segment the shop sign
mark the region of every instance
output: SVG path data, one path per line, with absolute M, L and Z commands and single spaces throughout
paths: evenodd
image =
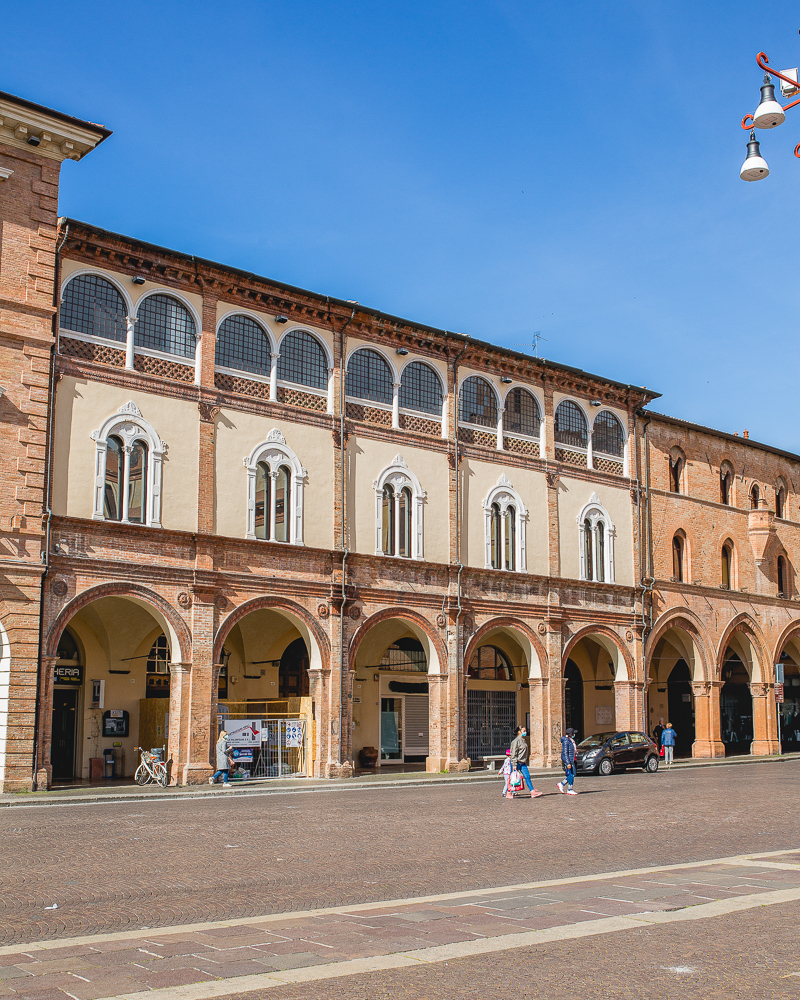
M 784 685 L 781 683 L 776 683 L 774 687 L 776 703 L 784 703 Z
M 78 686 L 82 684 L 83 678 L 83 666 L 79 664 L 71 665 L 57 665 L 54 666 L 54 683 L 64 685 Z
M 260 746 L 262 739 L 261 723 L 257 720 L 228 720 L 226 727 L 228 735 L 228 746 L 233 747 L 251 747 Z

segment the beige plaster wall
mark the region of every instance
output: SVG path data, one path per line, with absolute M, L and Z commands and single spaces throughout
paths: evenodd
M 246 532 L 247 475 L 243 462 L 257 445 L 266 441 L 268 433 L 275 427 L 282 432 L 288 446 L 293 450 L 308 473 L 304 491 L 304 543 L 310 547 L 333 548 L 333 506 L 335 502 L 333 486 L 333 452 L 330 431 L 323 428 L 273 419 L 223 408 L 216 420 L 215 481 L 215 527 L 218 534 L 244 539 Z
M 427 493 L 423 516 L 423 548 L 425 561 L 447 562 L 449 529 L 448 502 L 448 468 L 446 454 L 405 446 L 401 442 L 383 442 L 361 437 L 354 437 L 349 440 L 347 456 L 349 545 L 357 552 L 375 555 L 376 525 L 376 495 L 372 484 L 399 453 Z
M 501 475 L 505 474 L 529 511 L 526 527 L 527 574 L 548 575 L 548 561 L 547 546 L 548 542 L 546 481 L 543 473 L 529 469 L 517 468 L 504 468 L 501 464 L 488 463 L 467 459 L 462 462 L 462 561 L 469 566 L 483 568 L 485 564 L 485 512 L 482 504 Z
M 558 504 L 560 533 L 560 568 L 562 578 L 578 579 L 580 574 L 579 531 L 577 519 L 581 511 L 588 503 L 593 493 L 597 493 L 600 502 L 609 514 L 616 530 L 614 549 L 615 583 L 628 586 L 634 586 L 634 568 L 630 490 L 561 476 L 558 487 Z
M 165 529 L 192 531 L 197 529 L 197 503 L 199 436 L 199 416 L 196 403 L 155 395 L 65 375 L 56 385 L 53 457 L 53 509 L 55 514 L 92 518 L 96 446 L 90 435 L 109 417 L 130 401 L 135 403 L 142 414 L 168 446 L 162 465 L 161 523 Z

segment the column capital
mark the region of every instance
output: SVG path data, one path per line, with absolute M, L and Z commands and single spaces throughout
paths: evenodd
M 173 661 L 169 663 L 170 674 L 175 676 L 184 673 L 190 673 L 192 666 L 191 662 L 177 662 Z

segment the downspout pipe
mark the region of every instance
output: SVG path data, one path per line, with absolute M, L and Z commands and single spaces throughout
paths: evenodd
M 458 430 L 459 424 L 459 404 L 458 363 L 468 349 L 469 344 L 464 344 L 463 348 L 455 358 L 453 366 L 454 380 L 454 410 L 453 415 L 454 437 L 454 445 L 456 520 L 456 560 L 458 568 L 457 581 L 456 651 L 457 684 L 456 713 L 457 753 L 461 751 L 461 689 L 463 674 L 462 654 L 460 633 L 463 610 L 462 601 L 462 578 L 463 566 L 460 549 L 461 537 L 461 503 Z
M 54 285 L 53 300 L 54 310 L 52 325 L 53 342 L 51 346 L 49 377 L 48 412 L 46 428 L 46 460 L 43 490 L 45 529 L 45 542 L 41 557 L 44 568 L 41 578 L 40 589 L 39 630 L 37 650 L 37 680 L 35 704 L 33 740 L 34 744 L 32 786 L 36 791 L 36 778 L 39 768 L 38 738 L 40 729 L 41 692 L 41 665 L 43 650 L 44 603 L 45 581 L 50 571 L 51 523 L 52 518 L 51 495 L 53 431 L 55 387 L 55 362 L 57 351 L 59 324 L 60 276 L 60 254 L 66 242 L 70 230 L 67 223 L 61 243 L 56 247 L 54 259 Z
M 345 674 L 344 621 L 344 611 L 346 596 L 346 566 L 349 553 L 346 543 L 346 477 L 345 473 L 346 459 L 345 430 L 345 331 L 355 317 L 355 307 L 353 307 L 350 318 L 346 321 L 339 332 L 340 344 L 340 375 L 339 398 L 340 411 L 339 418 L 341 461 L 340 492 L 341 514 L 341 539 L 342 561 L 340 623 L 340 665 L 339 730 L 340 764 L 343 735 L 342 731 L 343 715 L 343 682 Z
M 643 410 L 636 410 L 634 414 L 634 428 L 637 416 L 646 417 L 642 432 L 644 448 L 645 479 L 644 516 L 639 518 L 644 530 L 640 532 L 640 550 L 639 555 L 643 626 L 642 631 L 643 682 L 642 697 L 642 712 L 643 728 L 648 732 L 649 722 L 647 711 L 647 689 L 648 673 L 645 652 L 646 638 L 652 630 L 652 595 L 654 584 L 652 561 L 650 495 L 650 476 L 649 445 L 647 432 L 653 416 Z M 639 509 L 641 514 L 641 497 L 638 448 L 637 441 L 636 459 L 637 495 L 639 499 Z M 646 575 L 642 567 L 642 545 L 643 541 L 645 546 L 644 555 L 646 559 Z M 648 592 L 650 596 L 647 613 L 649 619 L 645 620 L 645 596 Z

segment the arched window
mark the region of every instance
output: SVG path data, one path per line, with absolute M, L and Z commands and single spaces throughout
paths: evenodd
M 72 279 L 65 288 L 62 299 L 59 320 L 61 329 L 104 338 L 124 343 L 127 335 L 127 309 L 122 295 L 110 281 L 96 274 L 83 274 Z
M 138 308 L 134 338 L 134 346 L 189 358 L 195 358 L 196 330 L 194 320 L 184 305 L 172 296 L 161 294 L 155 294 L 144 299 Z
M 372 401 L 385 404 L 393 404 L 393 375 L 389 364 L 378 352 L 366 348 L 355 351 L 350 357 L 347 363 L 346 382 L 346 395 L 352 398 Z
M 282 433 L 276 428 L 269 432 L 265 442 L 258 445 L 244 461 L 247 472 L 246 538 L 303 545 L 303 501 L 306 472 L 295 453 L 288 446 Z
M 669 467 L 670 491 L 678 494 L 682 493 L 682 482 L 685 460 L 681 454 L 677 453 L 670 455 Z
M 721 558 L 721 587 L 724 589 L 731 589 L 732 585 L 732 570 L 733 566 L 732 559 L 732 543 L 726 541 L 722 547 Z
M 599 454 L 605 456 L 619 459 L 623 458 L 624 444 L 624 433 L 622 425 L 616 415 L 608 411 L 600 411 L 594 421 L 592 435 L 592 446 L 593 454 Z
M 291 495 L 291 470 L 282 464 L 272 472 L 267 462 L 258 462 L 256 474 L 255 515 L 254 525 L 256 538 L 266 540 L 285 542 L 290 541 L 289 506 L 289 499 Z
M 428 365 L 421 362 L 413 362 L 405 366 L 402 372 L 399 394 L 399 407 L 406 409 L 426 413 L 441 417 L 443 398 L 441 381 L 435 371 Z
M 91 436 L 96 444 L 94 509 L 93 518 L 101 520 L 111 520 L 161 527 L 160 512 L 162 461 L 166 446 L 154 429 L 143 417 L 136 404 L 131 401 L 106 420 Z
M 427 673 L 428 665 L 424 648 L 418 639 L 409 637 L 401 637 L 385 649 L 379 665 L 379 670 L 386 670 L 404 672 L 418 672 Z
M 734 473 L 733 468 L 729 462 L 724 461 L 720 468 L 720 502 L 725 505 L 731 505 L 733 497 L 733 485 Z
M 263 328 L 250 317 L 243 315 L 227 316 L 220 326 L 217 335 L 215 362 L 216 366 L 259 375 L 265 377 L 269 377 L 271 360 L 270 342 Z
M 750 505 L 751 509 L 758 509 L 760 500 L 760 492 L 758 484 L 754 483 L 751 488 L 750 493 Z
M 480 376 L 471 376 L 462 383 L 459 393 L 459 420 L 465 423 L 497 429 L 498 419 L 498 412 L 496 395 L 488 382 Z
M 775 492 L 776 499 L 775 506 L 776 517 L 783 519 L 787 515 L 785 514 L 786 502 L 786 488 L 782 481 L 778 481 L 776 485 Z
M 513 434 L 519 434 L 536 438 L 540 438 L 541 420 L 539 405 L 534 395 L 523 388 L 518 387 L 511 390 L 506 397 L 504 417 L 504 431 Z
M 485 645 L 476 650 L 469 663 L 468 674 L 469 678 L 484 680 L 503 680 L 508 681 L 514 679 L 513 670 L 508 659 L 502 651 L 492 645 Z
M 562 444 L 571 447 L 585 449 L 588 444 L 588 434 L 586 417 L 578 405 L 570 400 L 563 400 L 558 406 L 555 413 L 554 432 L 554 439 L 556 444 Z
M 376 554 L 421 559 L 423 555 L 423 508 L 426 495 L 415 475 L 408 469 L 402 455 L 397 455 L 390 466 L 385 469 L 373 484 L 376 492 Z
M 277 375 L 279 380 L 320 389 L 328 389 L 328 366 L 326 354 L 316 337 L 303 330 L 291 330 L 280 342 Z
M 615 583 L 614 553 L 615 527 L 608 513 L 595 492 L 578 516 L 580 567 L 580 579 L 589 581 Z
M 526 572 L 526 549 L 525 528 L 527 512 L 522 500 L 505 475 L 501 475 L 496 485 L 482 503 L 485 513 L 485 567 L 502 570 Z
M 782 598 L 788 597 L 788 585 L 787 562 L 782 554 L 777 560 L 777 582 L 778 596 Z
M 146 666 L 146 698 L 168 698 L 170 681 L 169 665 L 171 657 L 168 641 L 165 634 L 161 633 L 154 642 L 147 657 Z
M 683 582 L 684 578 L 684 544 L 683 539 L 678 535 L 674 535 L 672 542 L 673 574 L 673 579 L 677 582 Z

